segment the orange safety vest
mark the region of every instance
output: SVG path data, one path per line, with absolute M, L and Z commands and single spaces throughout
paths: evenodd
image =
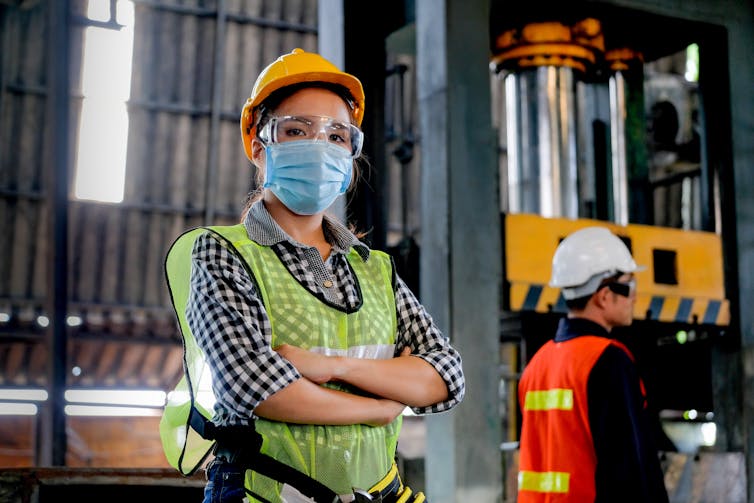
M 622 348 L 633 362 L 633 355 L 622 343 L 603 337 L 584 335 L 562 342 L 548 341 L 535 355 L 526 367 L 519 385 L 519 399 L 522 412 L 522 427 L 519 456 L 518 503 L 592 503 L 596 497 L 595 474 L 597 460 L 589 420 L 587 393 L 588 378 L 595 364 L 606 348 L 611 345 Z M 644 397 L 644 385 L 640 383 Z

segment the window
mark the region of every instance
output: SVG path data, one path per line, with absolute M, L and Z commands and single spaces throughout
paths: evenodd
M 123 200 L 124 192 L 128 122 L 126 103 L 130 96 L 131 66 L 133 47 L 134 9 L 132 1 L 120 0 L 112 3 L 108 0 L 90 0 L 87 13 L 89 24 L 85 29 L 83 41 L 82 77 L 81 83 L 83 96 L 80 120 L 74 184 L 74 194 L 76 198 L 119 203 Z

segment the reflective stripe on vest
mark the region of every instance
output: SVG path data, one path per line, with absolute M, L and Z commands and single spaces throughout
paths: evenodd
M 573 410 L 573 389 L 552 389 L 541 391 L 526 391 L 524 409 L 532 411 L 559 410 Z
M 544 472 L 522 471 L 518 473 L 518 484 L 519 490 L 523 490 L 547 493 L 568 493 L 569 489 L 569 484 L 570 474 L 565 472 Z

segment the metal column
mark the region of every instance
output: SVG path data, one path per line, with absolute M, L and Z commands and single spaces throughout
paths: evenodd
M 610 66 L 609 89 L 611 141 L 611 177 L 612 209 L 611 220 L 621 225 L 632 223 L 646 224 L 652 222 L 652 197 L 649 180 L 645 139 L 646 125 L 644 110 L 643 73 L 643 57 L 640 52 L 622 47 L 608 50 L 604 57 Z
M 496 140 L 492 127 L 487 29 L 479 28 L 488 26 L 489 4 L 488 0 L 418 0 L 416 4 L 418 88 L 422 161 L 421 284 L 422 300 L 440 328 L 463 356 L 467 392 L 464 402 L 450 413 L 427 417 L 426 467 L 428 500 L 437 503 L 469 501 L 498 502 L 502 492 L 500 441 L 502 437 L 498 407 L 499 361 L 499 322 L 501 278 L 501 249 Z
M 49 321 L 47 331 L 48 381 L 49 401 L 43 414 L 41 428 L 42 438 L 39 465 L 64 466 L 67 447 L 65 414 L 64 414 L 67 356 L 66 314 L 68 291 L 68 188 L 70 155 L 69 112 L 70 83 L 69 64 L 70 29 L 68 0 L 47 1 L 49 30 L 47 60 L 49 80 L 46 109 L 46 134 L 47 204 L 49 213 L 50 255 L 48 277 L 47 310 Z

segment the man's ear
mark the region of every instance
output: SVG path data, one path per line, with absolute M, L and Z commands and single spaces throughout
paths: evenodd
M 594 293 L 592 298 L 592 302 L 594 302 L 595 306 L 599 308 L 603 308 L 607 305 L 609 292 L 609 289 L 605 287 L 598 289 L 598 291 Z

